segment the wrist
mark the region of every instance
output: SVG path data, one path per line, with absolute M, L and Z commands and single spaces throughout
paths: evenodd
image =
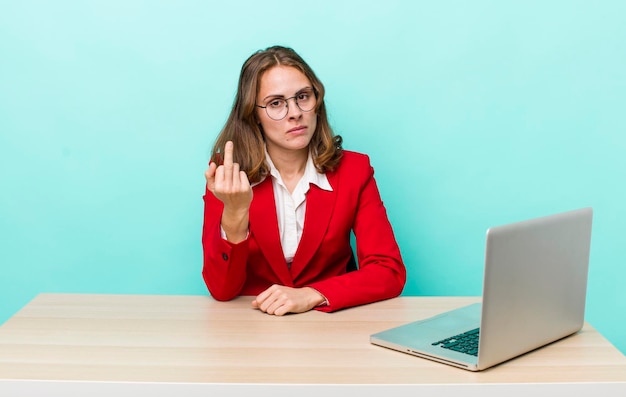
M 224 211 L 221 221 L 221 228 L 228 241 L 235 243 L 241 242 L 247 238 L 249 227 L 248 213 L 247 210 L 236 213 Z
M 328 301 L 327 301 L 326 297 L 317 290 L 311 287 L 307 287 L 312 291 L 313 301 L 313 307 L 325 306 L 328 305 Z

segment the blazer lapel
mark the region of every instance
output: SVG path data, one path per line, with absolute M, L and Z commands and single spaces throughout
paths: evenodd
M 306 212 L 302 236 L 291 267 L 291 273 L 294 280 L 303 271 L 319 247 L 328 228 L 335 204 L 338 190 L 335 173 L 327 173 L 328 180 L 333 188 L 333 192 L 321 189 L 315 185 L 311 185 L 306 198 Z
M 275 201 L 271 177 L 267 177 L 265 180 L 253 188 L 254 199 L 252 201 L 250 208 L 250 231 L 270 266 L 283 285 L 292 286 L 294 283 L 286 263 L 282 249 L 278 227 L 278 222 L 275 207 Z

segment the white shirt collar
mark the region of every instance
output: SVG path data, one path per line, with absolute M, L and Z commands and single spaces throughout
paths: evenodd
M 301 186 L 305 186 L 307 191 L 310 183 L 314 184 L 324 190 L 333 191 L 332 186 L 331 186 L 325 173 L 319 173 L 315 167 L 310 151 L 309 153 L 303 176 L 299 184 Z M 273 163 L 268 153 L 266 147 L 265 151 L 266 155 L 266 160 L 270 167 L 270 175 L 282 184 L 282 179 L 279 172 Z

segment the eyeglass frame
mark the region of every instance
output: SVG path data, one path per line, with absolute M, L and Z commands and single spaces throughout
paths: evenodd
M 255 103 L 255 106 L 261 108 L 265 109 L 267 116 L 271 119 L 275 121 L 279 121 L 285 119 L 289 113 L 289 99 L 293 99 L 297 107 L 303 112 L 309 112 L 315 109 L 317 105 L 317 94 L 316 90 L 312 88 L 310 90 L 315 99 L 315 103 L 311 109 L 305 110 L 301 108 L 298 102 L 297 97 L 303 93 L 305 93 L 309 89 L 304 89 L 299 92 L 295 95 L 291 97 L 285 98 L 278 98 L 285 101 L 285 107 L 288 109 L 284 116 L 279 119 L 275 119 L 269 115 L 267 109 L 267 105 L 263 106 Z M 272 103 L 269 100 L 268 103 Z

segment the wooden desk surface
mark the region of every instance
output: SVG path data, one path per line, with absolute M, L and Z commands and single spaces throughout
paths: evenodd
M 608 382 L 626 383 L 626 357 L 588 324 L 579 333 L 538 350 L 482 372 L 474 373 L 369 344 L 369 334 L 477 301 L 477 298 L 451 297 L 403 297 L 329 314 L 315 311 L 281 317 L 267 315 L 250 307 L 250 297 L 242 297 L 230 302 L 218 302 L 207 296 L 85 295 L 80 294 L 40 294 L 0 328 L 0 379 L 7 380 L 222 383 L 255 384 L 430 384 Z

